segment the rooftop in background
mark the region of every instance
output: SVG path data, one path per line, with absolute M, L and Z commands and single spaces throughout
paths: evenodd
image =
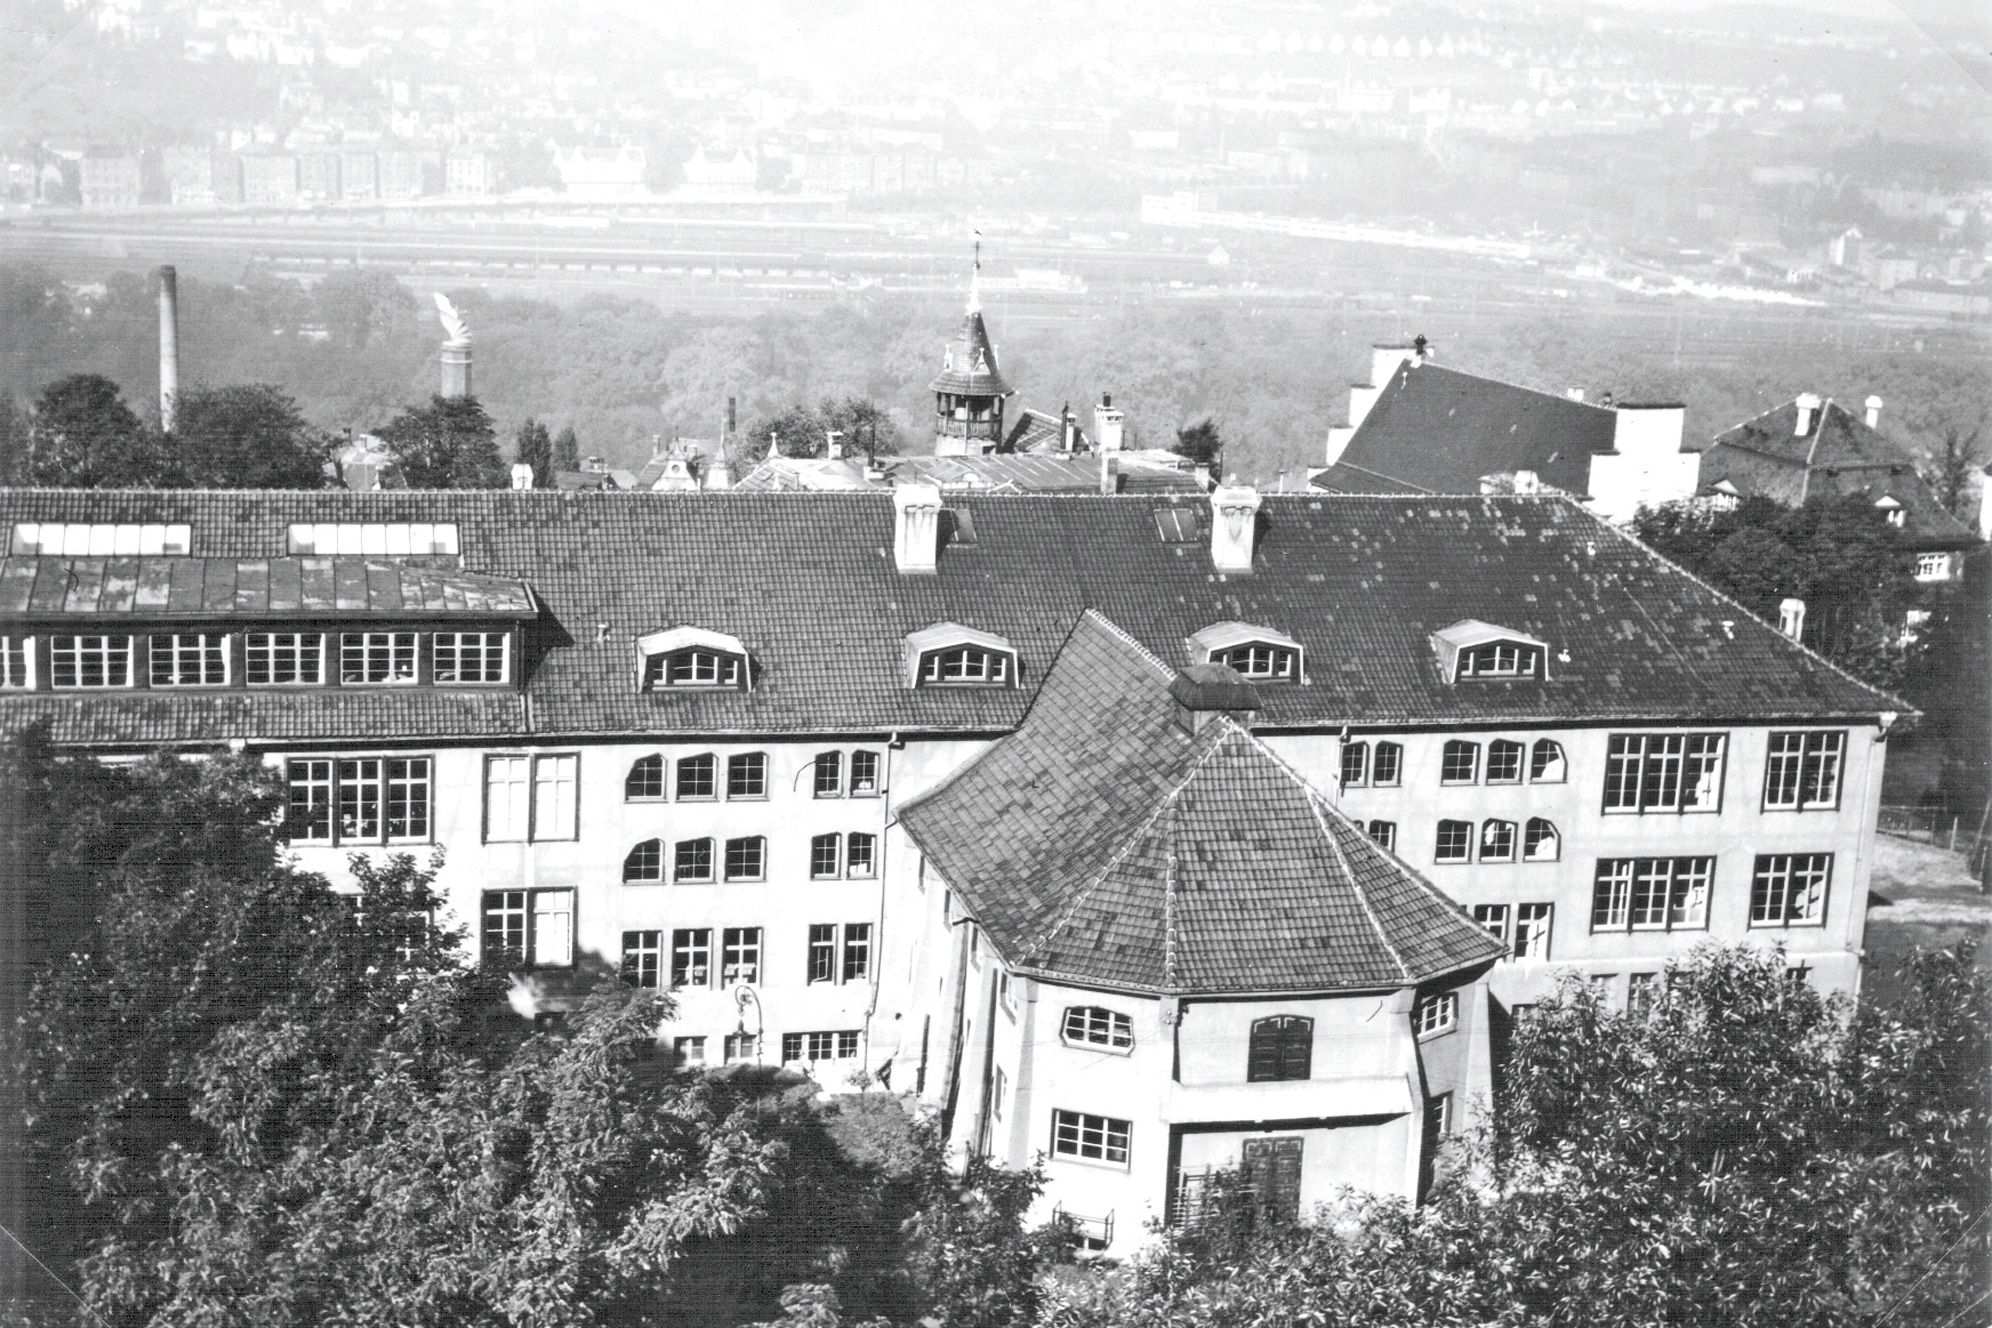
M 1391 988 L 1426 981 L 1500 958 L 1503 946 L 1416 873 L 1371 841 L 1238 723 L 1219 718 L 1193 736 L 1178 722 L 1172 669 L 1095 612 L 1080 617 L 1021 727 L 899 815 L 902 823 L 1012 965 L 1044 976 L 1166 992 L 1197 993 Z

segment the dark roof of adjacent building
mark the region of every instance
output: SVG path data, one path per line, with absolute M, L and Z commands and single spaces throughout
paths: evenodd
M 937 484 L 951 493 L 956 490 L 1019 493 L 1100 493 L 1102 457 L 1095 455 L 1029 454 L 1004 453 L 966 456 L 919 455 L 879 459 L 896 478 Z M 1115 493 L 1203 493 L 1193 474 L 1114 454 L 1108 457 Z
M 1164 992 L 1199 993 L 1391 988 L 1424 982 L 1498 959 L 1503 947 L 1414 871 L 1375 844 L 1236 721 L 1213 718 L 1194 737 L 1178 723 L 1171 668 L 1099 615 L 1088 611 L 1075 626 L 1020 727 L 899 814 L 902 823 L 1008 962 L 1021 971 L 1065 980 Z
M 1333 467 L 1313 483 L 1334 492 L 1389 493 L 1410 490 L 1448 494 L 1477 493 L 1481 476 L 1532 470 L 1543 483 L 1575 496 L 1588 496 L 1590 457 L 1614 451 L 1616 420 L 1614 410 L 1436 365 L 1409 361 L 1394 372 Z
M 1810 498 L 1861 495 L 1876 501 L 1891 497 L 1905 510 L 1904 539 L 1909 546 L 1946 549 L 1970 547 L 1978 542 L 1973 531 L 1951 514 L 1917 471 L 1914 458 L 1859 416 L 1828 397 L 1812 415 L 1805 432 L 1799 432 L 1797 401 L 1788 402 L 1719 434 L 1701 458 L 1697 491 L 1706 494 L 1724 487 L 1742 497 L 1763 496 L 1794 507 Z
M 978 302 L 971 300 L 971 306 L 964 316 L 960 331 L 948 347 L 943 370 L 929 385 L 929 391 L 959 395 L 993 397 L 1010 395 L 1013 391 L 1000 372 L 995 349 L 989 339 Z
M 298 556 L 263 558 L 156 556 L 17 556 L 0 558 L 0 615 L 31 617 L 101 616 L 148 617 L 410 617 L 467 616 L 510 619 L 536 617 L 537 609 L 525 581 L 430 565 L 434 559 Z
M 1066 451 L 1065 424 L 1069 418 L 1073 432 L 1072 451 L 1090 451 L 1091 444 L 1076 415 L 1054 414 L 1027 408 L 1019 413 L 1004 443 L 1005 451 L 1017 453 L 1042 452 Z
M 192 557 L 235 560 L 283 557 L 291 523 L 448 521 L 458 525 L 462 568 L 528 583 L 543 611 L 527 628 L 524 724 L 543 735 L 1008 731 L 1016 725 L 1080 614 L 1097 608 L 1174 666 L 1191 663 L 1188 637 L 1217 622 L 1244 622 L 1292 637 L 1305 648 L 1306 680 L 1262 686 L 1261 727 L 1402 727 L 1869 716 L 1906 707 L 1845 674 L 1566 499 L 1527 497 L 1406 498 L 1263 495 L 1252 574 L 1218 574 L 1211 564 L 1208 499 L 1200 496 L 949 495 L 936 574 L 897 572 L 891 494 L 0 490 L 4 522 L 188 522 Z M 122 739 L 133 743 L 302 732 L 289 694 L 227 699 L 191 692 L 119 708 L 109 696 L 0 696 L 0 715 L 56 718 L 59 740 L 110 740 L 116 725 L 76 718 L 86 709 L 132 714 Z M 738 637 L 753 656 L 749 691 L 638 692 L 633 642 L 643 633 L 689 625 Z M 1016 647 L 1016 688 L 906 687 L 904 637 L 943 621 L 999 635 Z M 1448 682 L 1433 653 L 1431 633 L 1470 617 L 1549 643 L 1549 678 Z M 422 736 L 460 719 L 464 737 L 517 730 L 521 716 L 437 706 L 407 690 L 408 723 L 384 724 L 378 695 L 346 712 L 333 697 L 313 722 L 324 737 Z

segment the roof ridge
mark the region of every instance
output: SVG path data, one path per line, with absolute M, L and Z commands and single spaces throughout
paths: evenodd
M 1339 838 L 1329 826 L 1324 811 L 1324 800 L 1310 789 L 1307 790 L 1309 806 L 1331 850 L 1347 876 L 1350 886 L 1379 940 L 1404 979 L 1411 980 L 1411 972 L 1396 947 L 1392 944 L 1375 911 Z
M 1177 671 L 1140 641 L 1101 611 L 1089 604 L 1076 621 L 1072 632 L 1076 633 L 1079 624 L 1090 618 L 1094 619 L 1136 652 L 1166 678 L 1172 678 Z M 1067 638 L 1068 644 L 1073 633 L 1068 633 Z
M 1532 387 L 1521 383 L 1428 360 L 1418 365 L 1418 369 L 1436 368 L 1441 371 L 1541 396 L 1563 404 L 1585 408 L 1609 414 L 1616 414 L 1615 409 L 1590 400 L 1576 400 L 1554 391 Z
M 1913 715 L 1922 713 L 1901 698 L 1861 679 L 1806 645 L 1785 635 L 1733 597 L 1651 546 L 1593 513 L 1584 513 L 1619 538 L 1636 546 L 1639 550 L 1741 612 L 1744 620 L 1775 636 L 1871 695 L 1877 696 L 1895 706 L 1900 713 Z M 1627 591 L 1628 597 L 1638 601 Z

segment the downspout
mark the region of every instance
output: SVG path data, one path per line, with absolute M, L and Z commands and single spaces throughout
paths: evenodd
M 941 1115 L 941 1134 L 944 1141 L 951 1137 L 954 1115 L 958 1104 L 963 1043 L 966 985 L 968 970 L 967 956 L 968 936 L 967 927 L 975 925 L 972 919 L 964 918 L 958 925 L 963 927 L 956 940 L 954 970 L 956 988 L 950 1034 L 947 1089 Z
M 1000 998 L 1000 983 L 992 971 L 988 985 L 989 991 L 988 1008 L 985 1021 L 984 1052 L 975 1135 L 977 1155 L 987 1157 L 990 1150 L 990 1109 L 995 1068 L 994 1059 L 996 1023 Z
M 887 740 L 885 764 L 880 791 L 881 823 L 874 850 L 874 868 L 878 889 L 877 919 L 874 934 L 872 976 L 868 1003 L 863 1020 L 864 1061 L 869 1064 L 872 1043 L 872 1022 L 877 1009 L 885 966 L 885 923 L 887 882 L 886 859 L 890 828 L 895 822 L 891 814 L 892 758 L 901 741 L 895 731 Z M 903 1034 L 894 1053 L 895 1059 L 903 1048 Z

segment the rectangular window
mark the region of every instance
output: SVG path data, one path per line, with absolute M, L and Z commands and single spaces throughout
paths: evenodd
M 1438 824 L 1435 851 L 1435 860 L 1440 863 L 1462 863 L 1469 860 L 1473 834 L 1473 827 L 1471 822 L 1452 820 L 1441 820 Z
M 1413 1024 L 1415 1037 L 1423 1038 L 1449 1032 L 1458 1024 L 1458 997 L 1456 992 L 1432 993 L 1418 999 L 1413 1012 Z
M 680 882 L 709 882 L 713 880 L 713 842 L 709 837 L 687 841 L 679 841 L 674 848 L 674 867 L 673 880 Z
M 1497 738 L 1488 745 L 1486 769 L 1486 782 L 1491 784 L 1506 783 L 1520 783 L 1522 775 L 1522 765 L 1525 749 L 1521 743 Z
M 1097 1162 L 1126 1167 L 1129 1161 L 1131 1126 L 1130 1121 L 1059 1109 L 1053 1112 L 1053 1156 Z
M 807 983 L 834 982 L 836 974 L 836 956 L 839 930 L 835 924 L 811 924 L 809 929 Z
M 290 760 L 285 767 L 293 842 L 332 843 L 333 763 L 329 758 Z
M 526 951 L 527 935 L 527 892 L 522 890 L 486 892 L 483 897 L 481 925 L 481 952 L 487 963 L 523 964 Z
M 1367 833 L 1373 841 L 1386 850 L 1395 851 L 1396 823 L 1383 820 L 1370 820 L 1367 824 Z
M 676 797 L 680 800 L 710 800 L 716 798 L 716 781 L 717 761 L 714 755 L 707 753 L 680 758 L 676 764 Z
M 1515 860 L 1515 824 L 1511 822 L 1495 819 L 1491 819 L 1483 823 L 1479 846 L 1479 860 L 1486 862 L 1505 862 Z
M 1945 552 L 1918 554 L 1914 576 L 1919 581 L 1947 580 L 1949 576 L 1950 556 Z
M 248 633 L 245 644 L 245 681 L 252 686 L 293 685 L 319 685 L 323 683 L 324 635 L 316 633 Z
M 872 751 L 858 750 L 850 754 L 850 797 L 878 797 L 880 790 L 879 772 L 880 762 L 879 753 Z
M 830 879 L 839 876 L 842 840 L 840 835 L 832 833 L 814 836 L 811 841 L 811 861 L 810 872 L 812 879 Z
M 661 971 L 661 930 L 628 930 L 622 933 L 621 977 L 624 982 L 633 987 L 654 989 L 660 987 Z
M 0 635 L 0 689 L 12 690 L 33 688 L 33 637 Z
M 727 1064 L 751 1063 L 757 1060 L 759 1052 L 758 1038 L 755 1034 L 740 1033 L 726 1034 L 723 1043 L 725 1060 Z
M 228 682 L 227 636 L 219 634 L 155 634 L 150 638 L 148 656 L 149 682 L 154 687 L 191 686 L 222 686 Z
M 357 632 L 340 634 L 340 680 L 345 685 L 402 685 L 415 683 L 417 676 L 417 634 L 412 632 Z
M 866 879 L 876 876 L 876 836 L 870 833 L 854 832 L 847 836 L 846 861 L 846 874 L 853 879 Z
M 308 842 L 349 844 L 425 842 L 430 836 L 431 764 L 429 757 L 368 758 L 328 758 L 293 760 L 286 764 L 288 795 L 298 839 Z
M 539 967 L 567 967 L 573 963 L 574 890 L 563 889 L 492 891 L 484 892 L 481 924 L 482 952 L 486 962 Z M 639 933 L 625 933 L 625 975 L 627 979 L 628 938 Z
M 673 1049 L 674 1067 L 681 1069 L 692 1069 L 704 1067 L 706 1038 L 700 1035 L 674 1037 Z
M 843 796 L 842 769 L 842 753 L 833 751 L 820 753 L 815 759 L 813 793 L 816 798 L 835 798 Z
M 578 754 L 490 756 L 486 758 L 485 834 L 486 842 L 568 841 L 578 837 Z
M 1549 958 L 1553 913 L 1553 904 L 1545 902 L 1519 904 L 1517 908 L 1512 956 L 1518 960 L 1544 960 Z
M 1831 853 L 1757 855 L 1752 879 L 1750 922 L 1751 927 L 1771 927 L 1823 925 L 1832 863 Z
M 434 681 L 438 684 L 501 684 L 507 681 L 507 669 L 509 634 L 502 632 L 435 633 L 432 638 Z
M 1657 1001 L 1660 985 L 1660 975 L 1652 972 L 1642 973 L 1636 972 L 1628 975 L 1627 1014 L 1636 1021 L 1643 1021 L 1649 1018 Z
M 1427 1100 L 1424 1123 L 1428 1144 L 1433 1144 L 1451 1132 L 1451 1114 L 1452 1094 L 1443 1093 Z
M 1715 733 L 1669 734 L 1620 734 L 1610 737 L 1603 810 L 1610 812 L 1716 811 L 1719 805 L 1725 735 Z
M 722 930 L 722 982 L 727 985 L 760 983 L 762 929 L 758 927 L 733 927 Z
M 532 908 L 531 961 L 537 967 L 567 967 L 573 964 L 574 891 L 570 889 L 544 889 L 532 891 Z
M 132 686 L 132 638 L 128 635 L 56 635 L 51 640 L 51 686 L 61 689 L 123 688 Z
M 710 928 L 674 929 L 672 936 L 671 969 L 671 984 L 673 988 L 689 986 L 703 987 L 711 985 L 711 951 L 712 933 Z
M 1401 780 L 1403 746 L 1394 742 L 1378 742 L 1375 747 L 1372 771 L 1373 783 L 1377 786 L 1398 786 Z
M 1770 734 L 1764 793 L 1764 810 L 1804 810 L 1837 808 L 1845 737 L 1844 731 L 1789 731 Z
M 1450 740 L 1445 743 L 1442 754 L 1442 784 L 1471 784 L 1477 782 L 1480 752 L 1479 744 L 1458 740 Z
M 1594 885 L 1592 931 L 1699 929 L 1705 927 L 1709 892 L 1715 860 L 1711 857 L 1600 859 Z
M 783 1063 L 856 1059 L 858 1052 L 858 1031 L 850 1030 L 783 1034 Z
M 575 840 L 578 836 L 578 754 L 555 754 L 535 756 L 533 763 L 534 786 L 532 838 L 539 841 Z
M 728 839 L 725 846 L 725 879 L 729 881 L 760 881 L 765 877 L 765 839 L 757 836 Z
M 765 753 L 756 752 L 734 755 L 728 758 L 728 787 L 727 796 L 731 799 L 758 799 L 767 797 L 767 758 Z
M 14 524 L 10 548 L 14 555 L 118 556 L 139 555 L 185 555 L 191 551 L 191 527 L 187 524 L 25 522 Z
M 868 979 L 871 953 L 871 923 L 848 923 L 844 928 L 842 955 L 841 982 L 860 982 Z
M 1349 742 L 1342 746 L 1341 757 L 1340 783 L 1344 788 L 1367 786 L 1369 774 L 1369 745 L 1362 742 Z
M 1485 929 L 1505 946 L 1509 943 L 1509 925 L 1510 907 L 1504 904 L 1476 905 L 1471 910 L 1474 921 Z

